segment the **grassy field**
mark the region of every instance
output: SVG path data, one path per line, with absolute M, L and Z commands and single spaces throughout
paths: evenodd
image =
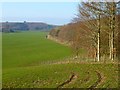
M 92 64 L 80 62 L 75 62 L 75 60 L 70 60 L 73 62 L 67 61 L 71 58 L 68 57 L 72 55 L 70 48 L 67 47 L 54 42 L 45 38 L 45 37 L 47 33 L 41 32 L 22 32 L 20 33 L 4 33 L 3 36 L 3 84 L 3 88 L 11 88 L 9 87 L 18 88 L 117 88 L 118 86 L 118 65 L 113 63 L 109 63 L 104 64 L 98 63 L 92 63 Z
M 4 33 L 3 36 L 3 68 L 21 67 L 28 66 L 33 64 L 37 64 L 46 62 L 47 61 L 61 59 L 66 57 L 70 55 L 71 54 L 71 50 L 67 47 L 61 45 L 47 39 L 45 37 L 47 33 L 43 32 L 23 32 L 21 33 Z

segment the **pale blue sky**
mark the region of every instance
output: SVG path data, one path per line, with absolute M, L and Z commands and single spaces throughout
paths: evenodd
M 13 22 L 17 21 L 21 22 L 22 21 L 37 22 L 35 21 L 40 22 L 44 22 L 50 24 L 54 24 L 61 25 L 66 24 L 70 22 L 73 17 L 74 19 L 76 12 L 77 14 L 77 9 L 78 3 L 76 2 L 12 2 L 8 3 L 9 2 L 5 3 L 2 3 L 2 21 L 15 21 Z

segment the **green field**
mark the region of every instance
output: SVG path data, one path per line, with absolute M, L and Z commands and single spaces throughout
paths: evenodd
M 92 64 L 80 62 L 78 59 L 79 62 L 75 62 L 75 60 L 70 59 L 72 53 L 70 48 L 66 46 L 61 45 L 45 38 L 45 37 L 47 33 L 43 32 L 22 32 L 20 33 L 3 33 L 3 75 L 2 73 L 3 77 L 2 76 L 3 81 L 2 86 L 3 84 L 3 88 L 54 88 L 58 88 L 56 87 L 63 88 L 113 88 L 117 88 L 118 86 L 118 65 L 113 63 L 105 63 L 107 64 L 99 63 L 92 63 Z
M 47 33 L 43 32 L 23 32 L 21 33 L 4 33 L 3 36 L 3 68 L 7 68 L 22 67 L 31 65 L 36 64 L 43 63 L 48 61 L 52 61 L 64 58 L 71 55 L 71 50 L 67 47 L 63 46 L 52 41 L 45 38 L 45 37 Z

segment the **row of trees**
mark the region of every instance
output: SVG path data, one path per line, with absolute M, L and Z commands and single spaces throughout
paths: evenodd
M 4 32 L 15 32 L 21 30 L 25 31 L 28 30 L 29 30 L 29 28 L 26 21 L 23 22 L 25 23 L 14 23 L 6 21 L 7 22 L 1 23 L 2 25 L 2 29 L 1 27 L 3 33 Z
M 77 17 L 72 20 L 76 23 L 77 22 L 82 22 L 81 26 L 80 24 L 80 29 L 81 29 L 79 34 L 73 41 L 73 45 L 76 51 L 80 48 L 83 47 L 86 48 L 84 43 L 83 46 L 80 45 L 82 45 L 80 42 L 80 44 L 77 42 L 83 41 L 90 46 L 88 47 L 93 49 L 90 50 L 94 51 L 95 56 L 95 60 L 100 61 L 100 58 L 104 56 L 107 57 L 108 57 L 109 54 L 109 59 L 113 60 L 117 57 L 118 45 L 118 38 L 117 38 L 119 34 L 119 30 L 118 25 L 119 23 L 118 18 L 119 10 L 118 6 L 120 5 L 120 2 L 116 2 L 112 1 L 114 2 L 83 2 L 79 4 Z M 79 40 L 78 38 L 79 35 Z

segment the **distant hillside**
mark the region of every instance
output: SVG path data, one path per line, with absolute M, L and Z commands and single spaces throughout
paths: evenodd
M 22 22 L 24 23 L 16 22 L 5 22 L 3 23 L 2 23 L 0 27 L 2 30 L 0 30 L 0 31 L 5 32 L 9 32 L 22 31 L 35 30 L 48 31 L 58 26 L 54 25 L 50 25 L 45 23 L 37 22 Z

